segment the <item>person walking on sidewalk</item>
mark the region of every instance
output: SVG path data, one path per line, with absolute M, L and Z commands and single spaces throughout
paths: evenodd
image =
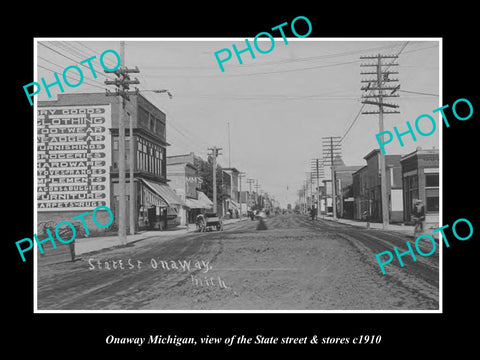
M 413 209 L 412 213 L 415 227 L 414 228 L 414 236 L 415 238 L 417 234 L 422 234 L 424 230 L 425 215 L 425 211 L 424 206 L 422 201 L 416 198 L 413 202 Z

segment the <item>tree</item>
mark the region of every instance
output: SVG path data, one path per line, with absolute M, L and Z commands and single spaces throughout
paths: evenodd
M 198 176 L 202 178 L 202 183 L 200 189 L 208 198 L 213 200 L 213 160 L 211 156 L 205 161 L 197 156 L 194 160 L 194 164 L 198 171 Z M 222 167 L 217 163 L 216 175 L 217 181 L 217 207 L 219 212 L 223 211 L 222 210 L 222 193 L 223 195 L 222 186 Z

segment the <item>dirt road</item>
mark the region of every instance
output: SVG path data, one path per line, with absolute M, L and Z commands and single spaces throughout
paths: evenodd
M 407 237 L 397 233 L 363 229 L 328 221 L 311 221 L 301 215 L 281 215 L 266 219 L 267 230 L 257 231 L 256 222 L 248 220 L 225 226 L 224 232 L 192 233 L 175 237 L 166 241 L 152 238 L 138 242 L 132 246 L 84 255 L 77 262 L 42 266 L 38 270 L 38 309 L 103 310 L 107 309 L 126 310 L 376 310 L 436 310 L 439 305 L 439 277 L 438 254 L 423 258 L 418 256 L 415 263 L 409 256 L 404 256 L 405 268 L 393 263 L 387 266 L 387 274 L 383 276 L 375 258 L 376 253 L 397 247 L 405 252 Z

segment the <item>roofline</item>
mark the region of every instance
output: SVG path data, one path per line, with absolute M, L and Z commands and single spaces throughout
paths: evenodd
M 416 150 L 410 153 L 403 156 L 402 156 L 400 161 L 402 161 L 414 156 L 415 155 L 437 154 L 439 154 L 439 149 L 416 149 Z
M 227 168 L 223 168 L 221 169 L 225 171 L 226 170 L 231 170 L 235 171 L 239 173 L 240 171 L 237 169 L 233 167 L 229 167 Z

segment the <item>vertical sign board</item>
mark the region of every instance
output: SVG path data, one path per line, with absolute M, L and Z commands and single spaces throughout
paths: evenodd
M 111 126 L 111 110 L 110 105 L 97 105 L 79 106 L 71 106 L 38 107 L 37 118 L 37 196 L 38 211 L 76 211 L 91 210 L 102 205 L 110 207 L 110 189 L 109 168 L 111 164 L 111 136 L 109 130 Z

